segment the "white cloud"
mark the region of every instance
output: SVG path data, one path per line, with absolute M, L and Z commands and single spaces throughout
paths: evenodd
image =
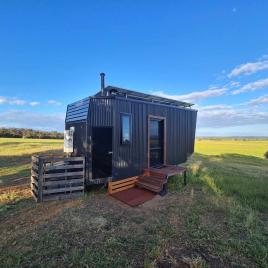
M 255 73 L 262 70 L 268 69 L 268 60 L 264 57 L 263 57 L 258 61 L 249 63 L 245 63 L 238 66 L 233 69 L 228 75 L 229 78 L 234 77 L 236 77 L 244 74 L 247 75 Z
M 0 114 L 0 126 L 3 127 L 17 127 L 30 128 L 44 130 L 54 130 L 63 131 L 64 127 L 64 122 L 65 114 L 45 115 L 38 113 L 26 111 L 16 110 L 11 110 L 13 111 L 9 111 L 1 113 Z
M 244 109 L 238 108 L 228 105 L 213 105 L 209 106 L 205 106 L 198 109 L 198 127 L 211 127 L 218 128 L 234 126 L 252 125 L 259 124 L 267 124 L 268 120 L 268 112 L 248 108 Z
M 61 105 L 61 102 L 54 100 L 50 100 L 49 99 L 48 104 L 57 105 Z
M 265 95 L 258 98 L 254 99 L 253 99 L 248 102 L 247 103 L 247 104 L 256 105 L 264 104 L 268 104 L 268 95 Z
M 23 105 L 27 104 L 27 102 L 23 100 L 17 99 L 11 99 L 11 101 L 10 99 L 8 103 L 12 105 Z
M 175 95 L 167 94 L 162 91 L 157 91 L 153 92 L 153 94 L 158 96 L 176 100 L 191 102 L 194 102 L 199 100 L 208 98 L 213 97 L 215 97 L 223 95 L 227 92 L 228 88 L 224 87 L 220 88 L 214 87 L 207 90 L 202 91 L 198 91 L 187 94 L 181 95 Z
M 231 85 L 232 87 L 236 87 L 240 86 L 240 82 L 235 81 L 231 81 Z
M 0 104 L 4 104 L 8 101 L 7 100 L 5 97 L 1 96 L 0 97 Z
M 11 98 L 2 96 L 0 96 L 0 104 L 18 105 L 25 105 L 27 102 L 24 100 L 19 99 L 15 98 Z
M 20 106 L 25 105 L 35 106 L 40 105 L 40 102 L 34 101 L 30 101 L 32 102 L 24 100 L 13 97 L 8 97 L 0 96 L 0 106 L 1 104 L 4 105 L 2 104 L 11 105 L 16 105 Z
M 32 106 L 36 106 L 40 105 L 40 102 L 34 101 L 29 103 L 31 107 Z
M 258 90 L 263 88 L 268 87 L 268 78 L 264 79 L 263 79 L 253 82 L 249 83 L 243 86 L 239 89 L 232 91 L 233 96 L 234 95 L 246 92 Z

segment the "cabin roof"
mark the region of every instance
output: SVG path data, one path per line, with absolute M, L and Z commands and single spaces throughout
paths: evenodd
M 93 96 L 89 97 L 83 99 L 70 104 L 67 107 L 66 117 L 65 121 L 68 122 L 80 121 L 84 121 L 87 119 L 89 107 L 89 103 L 91 98 L 121 98 L 150 103 L 171 106 L 181 108 L 191 108 L 193 104 L 181 101 L 174 100 L 167 98 L 162 97 L 143 93 L 127 89 L 125 89 L 113 86 L 108 86 L 104 88 L 103 93 L 100 91 Z
M 144 93 L 131 90 L 118 87 L 114 86 L 108 86 L 104 88 L 103 96 L 117 96 L 134 99 L 150 102 L 163 104 L 175 106 L 180 107 L 189 108 L 194 105 L 190 103 L 171 99 L 167 98 Z M 95 97 L 100 97 L 101 95 L 101 91 L 98 92 L 98 93 L 93 96 Z

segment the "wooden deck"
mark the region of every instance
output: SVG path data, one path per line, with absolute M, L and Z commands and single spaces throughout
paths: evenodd
M 165 175 L 167 178 L 171 176 L 182 174 L 184 174 L 187 170 L 186 168 L 173 165 L 166 165 L 160 168 L 151 168 L 145 169 L 145 173 L 148 172 L 152 173 L 151 172 Z
M 114 195 L 117 193 L 125 192 L 118 195 L 120 196 L 122 195 L 123 197 L 128 196 L 127 191 L 131 190 L 134 193 L 131 195 L 135 195 L 135 191 L 137 192 L 134 188 L 138 187 L 139 188 L 148 190 L 154 193 L 157 193 L 163 196 L 167 193 L 167 186 L 168 178 L 172 176 L 182 174 L 184 179 L 184 183 L 186 186 L 186 173 L 187 169 L 183 167 L 176 166 L 170 165 L 166 165 L 160 168 L 149 168 L 144 170 L 144 174 L 142 175 L 117 181 L 113 181 L 109 182 L 108 189 L 109 194 Z M 129 196 L 133 199 L 135 196 Z
M 144 175 L 139 177 L 137 183 L 137 185 L 143 188 L 145 188 L 154 192 L 165 194 L 167 189 L 166 190 L 166 185 L 168 181 L 168 178 L 172 176 L 177 175 L 183 174 L 184 182 L 185 186 L 187 182 L 186 179 L 186 173 L 187 169 L 186 168 L 172 165 L 166 165 L 160 168 L 149 168 L 144 170 Z

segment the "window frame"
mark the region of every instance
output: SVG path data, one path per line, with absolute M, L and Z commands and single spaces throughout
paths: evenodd
M 123 112 L 121 113 L 120 114 L 120 145 L 127 146 L 131 144 L 132 142 L 132 115 L 131 113 L 127 113 Z M 129 142 L 124 142 L 123 139 L 123 116 L 128 116 L 129 118 Z

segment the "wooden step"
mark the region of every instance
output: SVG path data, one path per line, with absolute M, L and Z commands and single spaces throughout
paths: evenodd
M 160 172 L 159 173 L 155 171 L 151 171 L 150 169 L 145 169 L 144 171 L 144 175 L 147 176 L 151 176 L 156 177 L 161 179 L 166 178 L 166 175 Z
M 139 179 L 140 182 L 150 183 L 156 186 L 162 186 L 163 184 L 164 182 L 165 184 L 165 180 L 157 178 L 150 176 L 140 176 Z
M 162 189 L 162 187 L 153 185 L 153 184 L 145 182 L 142 182 L 138 181 L 137 183 L 137 187 L 138 185 L 139 187 L 147 189 L 153 192 L 159 193 Z

